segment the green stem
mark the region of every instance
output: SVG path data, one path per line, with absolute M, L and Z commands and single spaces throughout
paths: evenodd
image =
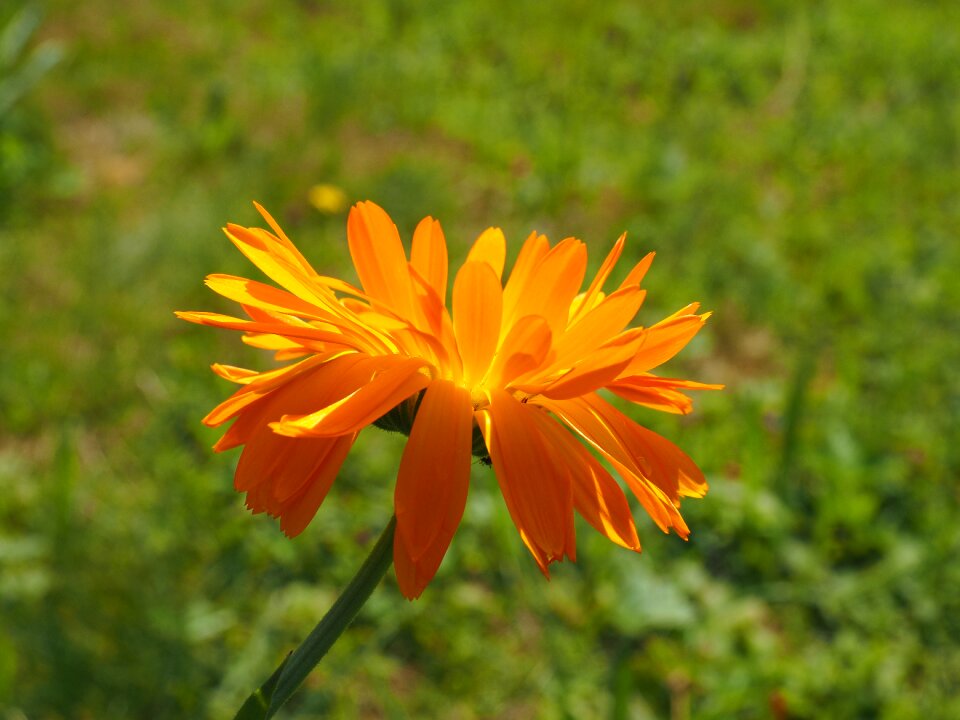
M 299 647 L 288 655 L 267 681 L 250 696 L 233 720 L 267 720 L 273 716 L 295 691 L 356 616 L 392 563 L 393 557 L 393 543 L 396 519 L 392 517 L 370 554 L 350 583 L 323 618 Z

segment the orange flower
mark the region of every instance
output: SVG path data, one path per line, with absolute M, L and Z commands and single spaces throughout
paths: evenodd
M 683 391 L 722 387 L 657 376 L 649 372 L 674 356 L 699 331 L 709 314 L 696 315 L 698 304 L 691 304 L 652 326 L 627 328 L 645 299 L 640 284 L 654 257 L 651 252 L 607 295 L 602 289 L 624 246 L 625 235 L 618 240 L 585 292 L 580 291 L 588 261 L 585 244 L 570 237 L 551 247 L 544 236 L 533 233 L 527 238 L 506 284 L 501 282 L 506 254 L 504 234 L 494 227 L 479 235 L 453 282 L 452 317 L 445 305 L 448 285 L 447 247 L 439 222 L 427 216 L 415 229 L 409 261 L 394 223 L 379 206 L 365 201 L 351 208 L 347 229 L 349 248 L 363 289 L 316 273 L 268 213 L 257 206 L 274 232 L 229 224 L 224 232 L 247 257 L 283 289 L 227 274 L 208 276 L 207 286 L 242 305 L 246 318 L 199 312 L 177 313 L 187 321 L 245 332 L 244 341 L 296 363 L 264 372 L 214 364 L 215 373 L 242 386 L 203 420 L 212 427 L 234 420 L 214 450 L 244 446 L 235 475 L 235 489 L 247 493 L 247 507 L 280 518 L 282 531 L 293 537 L 315 516 L 359 431 L 372 423 L 409 433 L 396 482 L 394 560 L 400 588 L 408 599 L 419 596 L 438 568 L 463 514 L 473 453 L 492 464 L 508 510 L 524 543 L 545 575 L 551 562 L 575 556 L 573 510 L 616 544 L 639 551 L 640 545 L 627 500 L 620 486 L 586 446 L 608 461 L 660 528 L 687 537 L 689 531 L 677 509 L 683 496 L 702 497 L 708 486 L 696 465 L 673 443 L 636 424 L 596 392 L 604 388 L 629 401 L 666 412 L 687 413 L 693 406 Z

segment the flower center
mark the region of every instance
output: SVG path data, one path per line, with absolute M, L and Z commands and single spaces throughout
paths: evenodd
M 470 390 L 470 395 L 474 410 L 478 410 L 488 406 L 489 404 L 489 400 L 486 392 L 482 385 L 475 385 Z

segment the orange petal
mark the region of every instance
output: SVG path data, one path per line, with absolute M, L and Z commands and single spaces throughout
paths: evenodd
M 532 413 L 539 427 L 564 466 L 569 470 L 571 475 L 574 507 L 595 529 L 615 543 L 629 549 L 640 551 L 640 544 L 628 502 L 621 488 L 613 478 L 579 441 L 546 414 Z
M 325 348 L 304 348 L 289 349 L 283 349 L 277 350 L 274 354 L 274 359 L 279 362 L 285 362 L 291 360 L 297 360 L 309 355 L 312 352 L 322 351 Z
M 298 250 L 269 212 L 257 202 L 252 202 L 256 209 L 267 222 L 276 235 L 276 240 L 286 248 L 289 257 L 292 262 L 305 270 L 310 274 L 315 274 L 309 263 Z
M 406 549 L 402 540 L 395 539 L 394 550 L 394 565 L 399 587 L 404 596 L 411 600 L 419 597 L 423 590 L 433 577 L 442 562 L 447 546 L 439 544 L 435 544 L 428 548 L 418 561 L 414 562 L 411 555 Z
M 627 460 L 640 474 L 661 489 L 672 502 L 678 503 L 681 496 L 703 496 L 706 491 L 706 482 L 700 470 L 686 455 L 670 442 L 633 421 L 605 400 L 594 394 L 570 402 L 581 402 L 612 437 L 616 438 L 617 445 L 624 450 Z
M 646 293 L 637 286 L 628 286 L 608 296 L 568 327 L 555 343 L 558 365 L 574 364 L 578 358 L 584 357 L 623 330 L 635 316 L 641 305 Z
M 410 321 L 378 311 L 365 302 L 354 298 L 343 298 L 341 302 L 343 306 L 356 316 L 363 324 L 389 333 L 397 330 L 404 329 L 410 326 Z
M 458 381 L 462 378 L 462 365 L 451 318 L 449 313 L 434 289 L 428 285 L 415 269 L 411 269 L 411 274 L 417 287 L 418 295 L 430 332 L 430 336 L 436 341 L 440 348 L 436 350 L 440 366 L 440 375 L 446 375 Z
M 611 462 L 657 524 L 666 532 L 673 526 L 684 538 L 688 531 L 676 507 L 681 495 L 702 495 L 707 489 L 701 473 L 689 458 L 673 445 L 665 446 L 650 439 L 654 433 L 639 426 L 596 395 L 557 401 L 539 397 L 536 402 L 552 411 Z
M 274 281 L 307 302 L 320 304 L 331 301 L 331 293 L 325 288 L 315 282 L 316 272 L 296 250 L 291 250 L 292 244 L 288 244 L 271 234 L 258 228 L 247 228 L 233 224 L 228 224 L 224 231 L 227 236 L 249 260 Z
M 637 375 L 657 367 L 672 358 L 684 348 L 703 326 L 710 314 L 700 315 L 675 315 L 645 329 L 645 339 L 633 361 L 625 368 L 624 375 Z
M 448 380 L 434 380 L 427 388 L 419 407 L 400 465 L 395 492 L 396 526 L 395 556 L 401 560 L 397 563 L 398 579 L 402 593 L 409 598 L 417 597 L 436 572 L 463 514 L 470 475 L 472 438 L 473 410 L 469 391 Z
M 271 432 L 265 423 L 261 423 L 248 438 L 237 465 L 234 478 L 234 488 L 239 492 L 247 492 L 271 479 L 278 467 L 284 472 L 306 479 L 312 467 L 309 463 L 318 447 L 316 441 L 307 445 L 295 444 L 292 439 L 279 436 Z M 251 508 L 261 512 L 265 507 Z
M 602 289 L 605 282 L 620 256 L 625 243 L 626 233 L 623 233 L 618 239 L 611 250 L 608 254 L 590 285 L 588 289 L 583 295 L 579 302 L 578 311 L 573 315 L 576 317 L 581 315 L 591 309 L 597 296 L 602 293 Z
M 666 495 L 663 490 L 648 480 L 634 468 L 625 465 L 609 457 L 607 459 L 624 480 L 631 491 L 651 518 L 665 534 L 672 529 L 685 541 L 689 535 L 689 529 L 675 504 Z
M 439 296 L 434 288 L 428 284 L 415 268 L 411 266 L 410 271 L 424 315 L 427 321 L 426 327 L 450 350 L 456 350 L 456 345 L 450 315 L 446 307 L 444 299 Z
M 635 386 L 642 386 L 654 389 L 673 389 L 696 390 L 722 390 L 725 386 L 722 384 L 709 384 L 691 380 L 657 376 L 649 373 L 645 373 L 639 376 L 619 377 L 616 384 L 631 384 Z
M 533 232 L 527 239 L 522 247 L 504 288 L 503 313 L 504 321 L 501 334 L 505 335 L 512 326 L 514 318 L 524 317 L 522 313 L 517 314 L 517 306 L 521 297 L 527 289 L 533 271 L 550 249 L 546 236 Z
M 303 413 L 328 402 L 339 390 L 337 383 L 343 377 L 349 377 L 371 361 L 355 355 L 336 359 L 318 367 L 309 360 L 299 364 L 307 368 L 290 379 L 282 377 L 285 382 L 277 387 L 275 380 L 273 390 L 253 406 L 245 408 L 231 429 L 245 428 L 242 439 L 246 446 L 238 464 L 235 480 L 236 490 L 248 491 L 270 479 L 272 487 L 278 487 L 278 493 L 271 492 L 271 499 L 281 503 L 295 494 L 317 466 L 325 461 L 324 456 L 332 443 L 326 439 L 295 440 L 277 435 L 269 429 L 269 423 L 287 413 Z
M 604 386 L 609 390 L 623 399 L 645 407 L 673 414 L 687 415 L 693 411 L 693 403 L 692 399 L 680 392 L 666 389 L 655 389 L 621 383 L 618 381 Z
M 512 519 L 544 571 L 548 563 L 573 554 L 572 492 L 569 474 L 557 463 L 555 454 L 530 414 L 541 410 L 522 404 L 506 391 L 493 390 L 488 393 L 491 405 L 477 413 L 477 419 L 484 436 L 497 479 Z
M 545 362 L 551 349 L 551 341 L 552 335 L 545 319 L 539 316 L 526 316 L 517 321 L 506 336 L 497 352 L 489 370 L 487 382 L 492 387 L 506 387 L 517 378 L 538 368 Z
M 246 492 L 245 506 L 255 514 L 266 513 L 273 517 L 278 517 L 281 509 L 281 504 L 272 497 L 272 488 L 269 483 L 264 483 L 253 488 Z
M 633 267 L 621 284 L 621 288 L 631 285 L 640 285 L 648 271 L 655 257 L 655 252 L 650 252 L 638 263 Z
M 429 378 L 419 371 L 427 365 L 422 359 L 392 356 L 385 358 L 376 358 L 382 369 L 371 379 L 345 396 L 316 411 L 306 415 L 287 414 L 269 425 L 279 434 L 294 437 L 336 436 L 356 432 L 380 417 L 404 400 L 425 387 L 429 382 Z
M 433 334 L 438 335 L 442 324 L 442 315 L 445 310 L 445 302 L 438 294 L 437 289 L 426 280 L 411 262 L 408 267 L 417 297 L 427 323 L 424 329 L 429 329 Z M 444 283 L 447 281 L 444 276 Z
M 407 271 L 407 258 L 397 228 L 384 210 L 372 202 L 360 202 L 350 210 L 347 229 L 349 249 L 363 288 L 369 296 L 387 305 L 399 315 L 408 319 L 416 318 L 416 311 L 412 283 Z
M 720 390 L 725 386 L 718 384 L 708 384 L 687 380 L 659 377 L 646 373 L 636 376 L 618 377 L 616 381 L 606 386 L 612 392 L 629 401 L 666 412 L 686 414 L 693 410 L 692 400 L 677 389 L 692 390 Z
M 441 300 L 441 305 L 445 303 L 447 289 L 448 257 L 446 242 L 439 222 L 430 217 L 426 217 L 419 223 L 414 232 L 411 251 L 411 264 Z
M 231 382 L 239 384 L 247 384 L 251 382 L 260 375 L 257 371 L 218 363 L 214 363 L 211 368 L 217 375 Z
M 256 348 L 276 351 L 283 350 L 302 350 L 303 346 L 300 342 L 274 334 L 248 333 L 241 337 L 242 342 Z
M 495 227 L 491 227 L 484 231 L 477 239 L 468 254 L 467 262 L 485 262 L 491 266 L 499 280 L 502 276 L 506 254 L 506 242 L 502 229 Z
M 242 304 L 249 305 L 276 312 L 285 313 L 302 317 L 313 318 L 329 321 L 331 314 L 323 308 L 313 303 L 305 301 L 293 294 L 266 284 L 240 277 L 220 274 L 212 274 L 205 279 L 205 284 L 220 295 Z
M 201 421 L 210 427 L 218 426 L 235 416 L 250 404 L 274 392 L 279 388 L 305 372 L 319 367 L 325 363 L 332 361 L 334 357 L 317 355 L 295 364 L 243 378 L 244 387 L 239 389 L 216 407 Z M 336 363 L 335 367 L 340 367 L 341 363 Z M 356 358 L 362 357 L 354 354 Z
M 259 405 L 252 405 L 250 410 L 239 415 L 232 424 L 213 446 L 213 451 L 218 453 L 227 451 L 248 442 L 260 423 Z
M 216 313 L 202 312 L 178 312 L 174 314 L 180 318 L 197 324 L 269 335 L 279 335 L 284 337 L 325 342 L 341 345 L 361 345 L 361 341 L 355 337 L 345 335 L 337 331 L 319 329 L 305 322 L 295 322 L 292 317 L 289 322 L 267 322 L 246 320 Z
M 629 440 L 634 453 L 643 455 L 648 461 L 651 478 L 663 478 L 667 482 L 656 482 L 660 487 L 670 487 L 676 484 L 678 497 L 703 497 L 708 489 L 708 484 L 702 472 L 689 456 L 673 443 L 660 435 L 636 423 L 630 423 L 632 436 Z
M 585 273 L 587 256 L 585 245 L 573 237 L 560 242 L 545 255 L 526 277 L 526 282 L 518 288 L 518 296 L 509 315 L 505 313 L 505 321 L 512 324 L 512 320 L 528 315 L 540 315 L 545 318 L 554 336 L 558 336 L 566 328 L 571 304 L 578 292 Z
M 323 462 L 319 464 L 304 485 L 301 493 L 285 501 L 280 511 L 281 529 L 289 538 L 299 534 L 313 518 L 333 483 L 357 435 L 352 434 L 324 440 L 332 444 L 325 454 Z M 291 442 L 304 442 L 304 440 L 294 440 Z
M 353 353 L 327 361 L 321 356 L 310 358 L 297 365 L 282 369 L 288 374 L 276 375 L 277 371 L 262 374 L 261 382 L 247 385 L 211 412 L 203 421 L 209 425 L 217 425 L 235 416 L 235 422 L 213 448 L 219 453 L 247 442 L 263 427 L 289 413 L 306 413 L 329 404 L 340 397 L 342 393 L 367 381 L 381 362 Z
M 238 490 L 247 492 L 247 506 L 256 513 L 264 512 L 281 518 L 281 529 L 289 536 L 295 536 L 303 530 L 315 514 L 330 488 L 354 440 L 355 435 L 332 438 L 291 439 L 275 435 L 266 425 L 262 425 L 244 449 L 237 467 L 235 485 Z
M 326 321 L 302 319 L 291 315 L 268 310 L 243 303 L 242 308 L 253 323 L 248 325 L 234 325 L 229 328 L 245 331 L 246 335 L 241 340 L 255 346 L 301 354 L 305 351 L 322 352 L 350 348 L 373 354 L 387 354 L 391 348 L 371 327 L 347 322 L 342 327 Z M 251 338 L 262 338 L 262 342 L 255 341 L 251 342 Z M 289 332 L 298 337 L 288 337 Z
M 469 385 L 479 382 L 486 373 L 496 349 L 500 331 L 502 304 L 502 290 L 500 282 L 490 265 L 484 262 L 466 262 L 459 271 L 454 284 L 453 303 L 453 326 L 463 365 L 465 383 Z
M 308 456 L 312 458 L 313 471 L 305 476 L 288 473 L 273 479 L 274 497 L 283 504 L 302 497 L 309 484 L 314 483 L 317 478 L 325 475 L 319 471 L 330 466 L 334 467 L 333 473 L 324 484 L 328 489 L 354 440 L 357 433 L 330 438 L 302 438 L 292 439 L 270 433 L 282 440 L 313 446 Z M 306 453 L 307 449 L 298 449 L 300 453 Z M 325 489 L 320 499 L 327 493 Z
M 446 367 L 449 363 L 449 353 L 448 346 L 452 343 L 444 342 L 442 328 L 440 336 L 431 332 L 419 329 L 409 324 L 406 328 L 392 332 L 391 337 L 396 344 L 400 354 L 422 359 L 434 368 L 442 365 Z
M 634 329 L 623 333 L 577 361 L 576 365 L 556 377 L 550 377 L 551 370 L 545 370 L 546 379 L 539 382 L 534 378 L 527 382 L 514 384 L 515 388 L 531 395 L 542 395 L 555 399 L 563 399 L 592 393 L 614 380 L 631 361 L 642 340 L 642 330 Z

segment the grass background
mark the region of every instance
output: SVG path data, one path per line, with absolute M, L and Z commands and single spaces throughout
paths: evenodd
M 388 518 L 401 442 L 377 430 L 366 430 L 312 527 L 290 542 L 268 518 L 248 516 L 230 485 L 235 458 L 208 451 L 216 436 L 198 421 L 230 389 L 206 369 L 214 361 L 266 368 L 268 361 L 231 335 L 176 322 L 172 309 L 227 309 L 201 283 L 208 272 L 255 273 L 217 230 L 228 221 L 256 225 L 253 198 L 267 205 L 317 267 L 351 278 L 342 214 L 323 215 L 308 204 L 309 187 L 324 181 L 385 206 L 406 236 L 426 213 L 442 220 L 455 261 L 489 224 L 505 228 L 513 255 L 530 229 L 587 240 L 594 268 L 621 230 L 629 231 L 629 257 L 658 250 L 640 320 L 647 325 L 693 299 L 716 311 L 707 328 L 668 371 L 729 387 L 700 397 L 696 414 L 680 419 L 639 411 L 633 417 L 680 443 L 703 467 L 713 487 L 706 499 L 684 504 L 692 540 L 664 536 L 637 513 L 645 553 L 634 557 L 580 525 L 578 563 L 559 566 L 546 584 L 518 541 L 489 470 L 476 466 L 466 516 L 439 575 L 416 604 L 403 601 L 390 577 L 283 716 L 365 718 L 952 718 L 960 716 L 960 525 L 957 521 L 960 336 L 960 6 L 952 2 L 580 2 L 232 2 L 51 0 L 35 34 L 16 0 L 0 8 L 0 187 L 0 711 L 8 718 L 224 718 L 304 635 L 345 584 Z

